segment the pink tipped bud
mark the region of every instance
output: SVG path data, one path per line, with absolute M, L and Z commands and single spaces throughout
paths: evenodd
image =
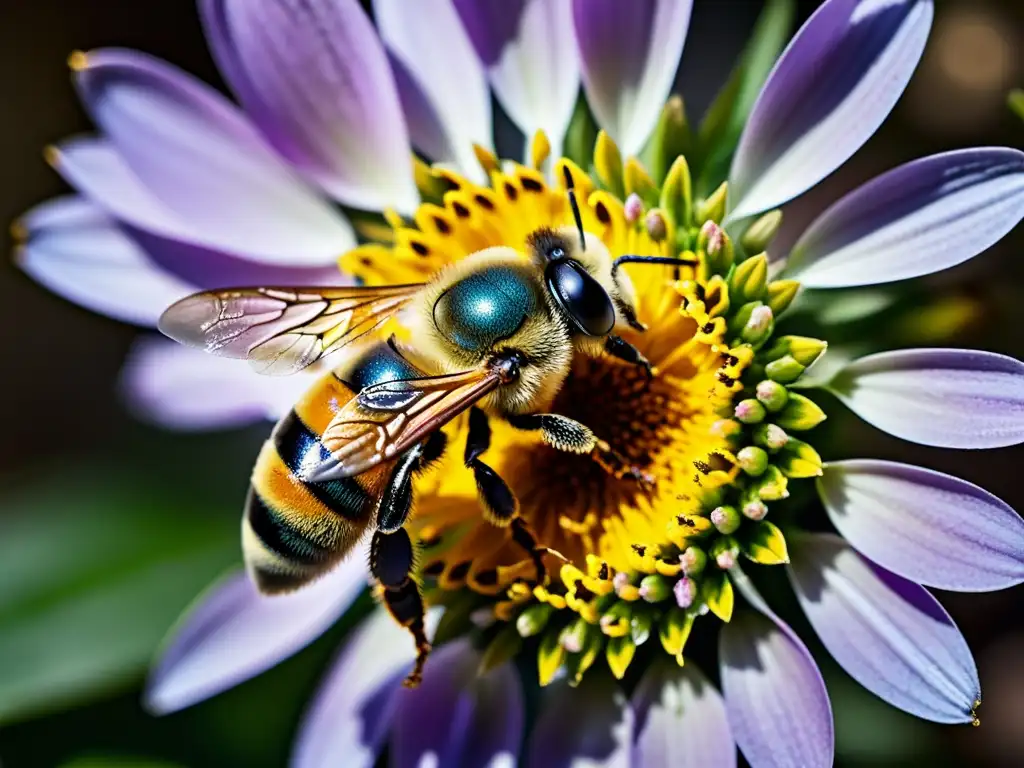
M 620 593 L 625 588 L 630 585 L 630 579 L 627 573 L 619 570 L 614 576 L 612 582 L 616 593 Z
M 765 503 L 759 500 L 753 500 L 744 505 L 742 509 L 743 515 L 750 520 L 759 521 L 763 519 L 768 514 L 768 509 Z
M 627 198 L 624 204 L 624 215 L 627 223 L 632 225 L 640 219 L 644 211 L 644 207 L 643 202 L 639 195 L 635 193 L 631 193 Z
M 648 234 L 652 240 L 659 242 L 665 239 L 667 235 L 667 224 L 664 215 L 661 211 L 654 209 L 648 213 L 645 220 L 645 224 Z
M 716 563 L 719 568 L 723 570 L 728 570 L 735 566 L 736 562 L 736 554 L 730 550 L 726 550 L 716 554 Z
M 735 405 L 734 414 L 737 420 L 746 424 L 752 424 L 761 422 L 765 418 L 766 412 L 764 406 L 758 401 L 754 399 L 746 399 Z
M 690 607 L 695 601 L 698 591 L 698 586 L 694 580 L 684 577 L 674 584 L 673 590 L 676 601 L 679 607 L 685 609 Z
M 710 430 L 712 435 L 728 440 L 740 435 L 742 431 L 741 425 L 734 420 L 730 419 L 719 419 L 711 425 Z
M 756 307 L 752 310 L 749 318 L 741 334 L 743 339 L 752 343 L 761 341 L 768 333 L 771 329 L 774 317 L 771 308 L 766 305 L 761 305 Z
M 705 250 L 708 256 L 714 256 L 721 251 L 724 244 L 724 233 L 722 229 L 716 222 L 710 220 L 705 222 L 701 229 L 700 234 L 707 239 L 707 244 Z

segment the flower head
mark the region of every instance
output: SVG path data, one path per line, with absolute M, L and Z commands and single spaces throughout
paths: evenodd
M 466 418 L 445 427 L 453 450 L 415 483 L 416 509 L 408 523 L 436 650 L 415 693 L 399 689 L 412 657 L 411 642 L 378 611 L 352 636 L 303 724 L 295 765 L 372 764 L 385 743 L 399 765 L 431 753 L 442 766 L 516 759 L 525 727 L 523 684 L 549 686 L 524 756 L 535 765 L 630 755 L 638 765 L 735 765 L 735 743 L 753 765 L 831 765 L 834 733 L 828 694 L 805 644 L 771 609 L 755 587 L 760 566 L 784 566 L 806 614 L 828 650 L 863 686 L 906 711 L 939 722 L 973 722 L 980 692 L 973 660 L 956 626 L 924 586 L 965 591 L 995 590 L 1024 581 L 1024 523 L 1006 504 L 964 480 L 882 460 L 823 462 L 812 431 L 826 418 L 814 390 L 824 386 L 864 419 L 899 438 L 950 448 L 988 448 L 1024 442 L 1024 364 L 992 353 L 941 349 L 879 352 L 819 376 L 828 341 L 803 334 L 791 308 L 805 292 L 894 282 L 958 265 L 994 244 L 1024 216 L 1024 153 L 998 148 L 960 150 L 908 163 L 852 191 L 778 248 L 783 205 L 834 171 L 868 139 L 898 100 L 924 47 L 933 12 L 931 0 L 825 0 L 768 73 L 748 60 L 695 136 L 670 88 L 690 17 L 689 0 L 542 0 L 494 5 L 467 0 L 375 1 L 375 28 L 353 0 L 303 3 L 203 0 L 200 7 L 214 53 L 242 109 L 179 71 L 141 54 L 109 50 L 73 56 L 76 84 L 105 138 L 67 141 L 50 158 L 83 196 L 42 206 L 24 220 L 23 267 L 58 293 L 122 319 L 151 326 L 167 302 L 191 290 L 239 284 L 324 284 L 334 262 L 367 285 L 419 282 L 491 245 L 523 251 L 532 232 L 573 223 L 566 184 L 574 186 L 584 229 L 614 256 L 679 258 L 675 266 L 627 263 L 637 314 L 617 332 L 648 364 L 578 353 L 548 410 L 591 428 L 599 448 L 574 456 L 498 420 L 482 456 L 518 497 L 518 516 L 542 547 L 547 581 L 533 583 L 534 564 L 508 527 L 493 526 L 482 512 L 476 478 L 461 454 Z M 365 583 L 365 561 L 354 554 L 318 583 L 286 597 L 262 598 L 241 574 L 214 588 L 178 630 L 153 674 L 147 699 L 157 712 L 179 709 L 257 673 L 316 637 L 351 604 Z M 166 422 L 195 427 L 288 411 L 296 388 L 149 342 L 133 358 L 128 381 L 135 401 Z M 527 139 L 521 163 L 494 152 L 488 85 Z M 718 634 L 721 694 L 688 656 L 691 638 Z M 758 44 L 770 48 L 778 4 L 772 4 Z M 810 485 L 839 535 L 807 532 L 823 527 Z M 193 393 L 201 377 L 234 384 Z

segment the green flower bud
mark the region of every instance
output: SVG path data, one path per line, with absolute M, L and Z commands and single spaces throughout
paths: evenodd
M 609 667 L 616 679 L 622 680 L 635 654 L 636 644 L 630 636 L 609 638 L 606 647 L 606 657 Z
M 642 579 L 639 588 L 639 592 L 642 599 L 650 603 L 657 603 L 666 600 L 671 594 L 672 584 L 667 578 L 658 574 L 649 574 Z
M 659 204 L 676 228 L 677 233 L 685 231 L 692 223 L 693 212 L 692 181 L 689 167 L 685 157 L 679 156 L 674 161 L 665 179 L 662 189 Z
M 653 626 L 653 617 L 651 613 L 645 610 L 635 610 L 630 621 L 630 635 L 634 643 L 638 646 L 643 644 L 649 639 L 652 626 Z
M 789 497 L 787 478 L 782 473 L 777 466 L 770 465 L 756 484 L 756 491 L 760 499 L 764 501 L 776 501 Z
M 743 341 L 756 345 L 769 339 L 774 327 L 774 317 L 771 309 L 766 305 L 759 305 L 752 310 L 751 314 L 740 335 Z
M 803 395 L 791 393 L 785 407 L 778 415 L 776 419 L 777 424 L 787 430 L 794 431 L 808 430 L 816 426 L 826 419 L 826 414 L 818 405 Z
M 696 219 L 697 223 L 702 224 L 706 221 L 710 220 L 720 223 L 724 218 L 726 210 L 728 195 L 728 182 L 723 182 L 715 191 L 712 195 L 698 205 L 696 212 Z
M 589 625 L 581 616 L 563 629 L 559 637 L 559 641 L 562 647 L 569 653 L 579 653 L 583 648 L 588 631 Z
M 765 373 L 771 380 L 776 381 L 782 384 L 788 384 L 797 380 L 807 368 L 795 360 L 795 358 L 788 354 L 769 363 L 765 367 Z
M 735 532 L 739 527 L 742 521 L 742 518 L 738 511 L 732 506 L 725 505 L 717 507 L 711 512 L 710 517 L 712 523 L 721 534 L 730 534 Z
M 741 304 L 761 299 L 765 291 L 768 271 L 768 263 L 766 254 L 762 253 L 746 260 L 739 264 L 733 272 L 729 280 L 729 289 L 730 301 L 736 304 Z
M 781 384 L 769 379 L 760 382 L 757 386 L 755 391 L 757 400 L 763 404 L 768 411 L 773 413 L 781 411 L 788 401 L 788 390 Z
M 679 157 L 689 154 L 692 148 L 693 138 L 688 123 L 683 99 L 677 95 L 673 95 L 667 101 L 649 141 L 650 167 L 658 184 L 664 183 L 671 164 Z
M 694 617 L 682 608 L 673 608 L 668 611 L 659 623 L 659 638 L 665 651 L 669 654 L 680 658 L 693 627 Z
M 524 638 L 535 636 L 543 631 L 554 611 L 553 607 L 546 603 L 537 603 L 526 608 L 516 619 L 516 628 L 520 636 Z
M 782 428 L 775 424 L 763 423 L 756 426 L 753 432 L 753 441 L 759 446 L 773 453 L 785 448 L 790 439 L 788 435 Z
M 634 193 L 627 197 L 624 203 L 623 212 L 627 223 L 631 225 L 639 221 L 644 212 L 644 206 L 643 202 L 639 196 Z
M 768 284 L 767 289 L 767 302 L 777 316 L 781 315 L 790 305 L 800 289 L 800 282 L 793 280 L 777 280 Z
M 594 156 L 593 160 L 596 172 L 603 185 L 613 194 L 620 199 L 625 197 L 625 188 L 623 176 L 623 163 L 621 154 L 617 145 L 605 131 L 601 130 L 598 134 L 594 149 Z
M 694 546 L 690 546 L 680 555 L 679 560 L 684 574 L 691 577 L 699 575 L 704 569 L 707 563 L 707 555 L 701 547 Z
M 646 169 L 640 161 L 634 157 L 630 157 L 625 163 L 624 172 L 624 181 L 627 194 L 637 193 L 648 206 L 656 206 L 659 201 L 660 193 Z
M 790 439 L 777 458 L 776 462 L 783 474 L 790 478 L 808 478 L 821 476 L 823 472 L 823 463 L 820 456 L 814 448 L 806 443 L 795 439 Z
M 702 226 L 698 236 L 697 245 L 698 249 L 704 250 L 709 257 L 715 257 L 720 253 L 724 246 L 726 235 L 724 231 L 718 224 L 713 221 L 707 221 Z
M 745 424 L 756 424 L 761 422 L 765 418 L 766 412 L 763 404 L 754 399 L 745 399 L 736 405 L 734 412 L 735 418 L 739 421 Z
M 769 463 L 769 458 L 767 453 L 764 449 L 754 446 L 747 446 L 739 451 L 736 458 L 739 466 L 745 473 L 751 476 L 757 477 L 765 473 Z M 732 531 L 722 531 L 728 533 Z
M 763 215 L 753 222 L 742 237 L 741 244 L 747 253 L 759 253 L 765 251 L 776 235 L 782 222 L 782 211 L 774 210 Z
M 786 355 L 790 355 L 799 363 L 805 367 L 808 367 L 817 360 L 826 349 L 828 345 L 824 341 L 807 337 L 795 336 L 782 336 L 770 348 L 763 353 L 764 359 L 774 361 Z
M 758 521 L 762 520 L 768 513 L 768 508 L 766 504 L 758 498 L 745 502 L 742 508 L 742 514 L 747 518 L 751 520 Z

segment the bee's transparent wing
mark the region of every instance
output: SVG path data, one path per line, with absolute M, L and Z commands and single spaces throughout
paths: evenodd
M 385 461 L 393 459 L 472 406 L 501 384 L 500 374 L 492 370 L 481 369 L 450 375 L 386 382 L 365 389 L 342 408 L 324 431 L 321 441 L 331 454 L 330 458 L 314 469 L 307 479 L 315 482 L 357 475 Z
M 158 328 L 173 340 L 217 355 L 249 359 L 258 373 L 281 375 L 294 373 L 376 329 L 400 311 L 421 288 L 421 284 L 374 287 L 242 288 L 201 292 L 180 300 L 163 313 Z

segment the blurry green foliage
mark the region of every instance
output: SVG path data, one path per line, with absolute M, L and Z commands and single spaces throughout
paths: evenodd
M 196 508 L 159 485 L 146 484 L 112 466 L 97 466 L 62 476 L 45 476 L 6 497 L 0 524 L 0 559 L 5 577 L 0 582 L 0 722 L 19 719 L 85 700 L 103 692 L 135 684 L 167 629 L 200 589 L 238 558 L 236 521 L 211 509 Z
M 180 768 L 176 764 L 164 762 L 158 762 L 145 759 L 140 759 L 120 757 L 86 757 L 73 760 L 62 765 L 61 768 Z

